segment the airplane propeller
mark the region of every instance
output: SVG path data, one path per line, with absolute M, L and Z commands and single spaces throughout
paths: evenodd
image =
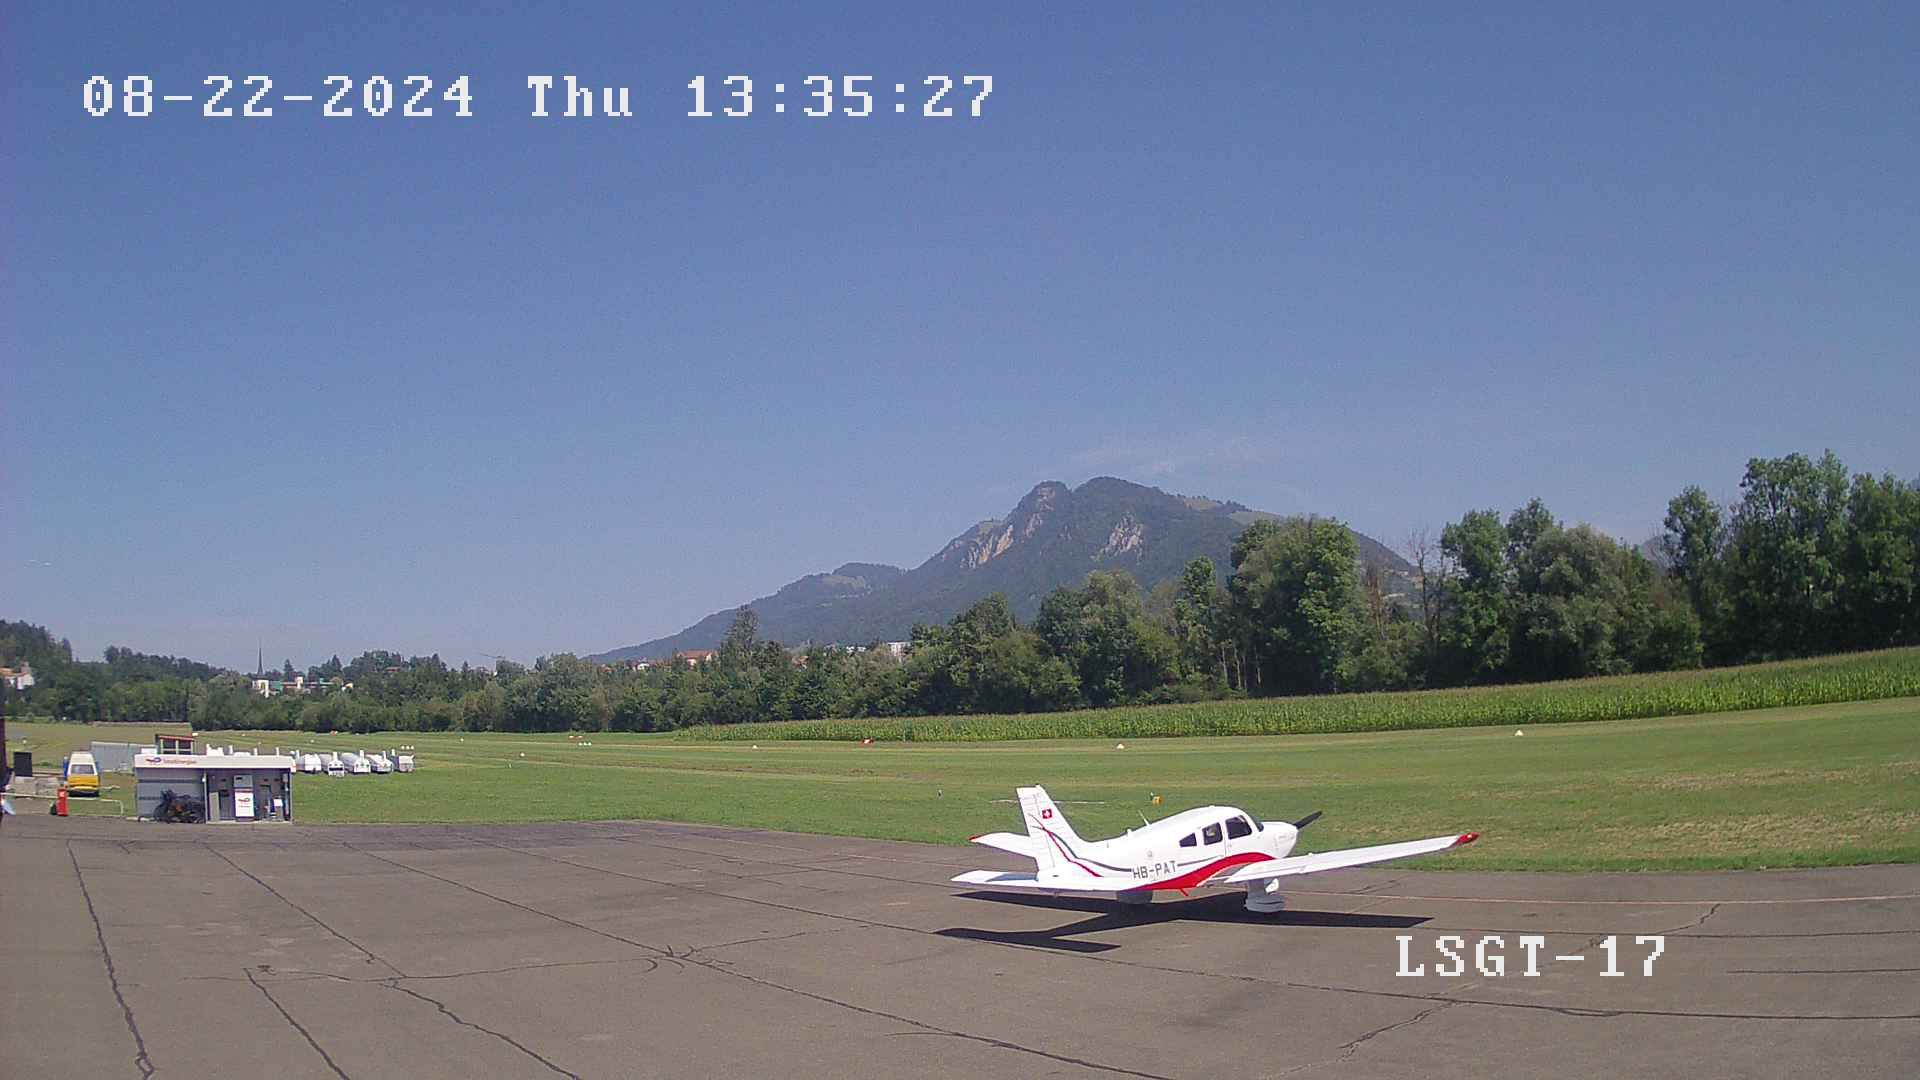
M 1323 816 L 1324 811 L 1316 810 L 1305 817 L 1293 823 L 1296 830 L 1302 830 Z

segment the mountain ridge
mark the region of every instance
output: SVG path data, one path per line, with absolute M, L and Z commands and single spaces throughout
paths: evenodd
M 1095 477 L 1075 488 L 1054 479 L 1036 484 L 1005 517 L 983 520 L 958 534 L 931 557 L 910 570 L 879 563 L 848 562 L 830 572 L 807 575 L 745 605 L 756 610 L 761 636 L 795 645 L 808 642 L 852 644 L 906 638 L 914 622 L 940 623 L 994 591 L 1004 594 L 1018 619 L 1031 621 L 1045 595 L 1061 585 L 1078 585 L 1091 570 L 1125 569 L 1146 589 L 1177 575 L 1194 556 L 1209 556 L 1224 579 L 1234 538 L 1252 521 L 1281 517 L 1234 502 L 1179 495 L 1112 477 Z M 665 657 L 679 650 L 714 648 L 720 643 L 738 606 L 719 610 L 674 634 L 588 656 L 599 663 Z M 1356 531 L 1363 561 L 1403 574 L 1411 568 L 1386 546 Z

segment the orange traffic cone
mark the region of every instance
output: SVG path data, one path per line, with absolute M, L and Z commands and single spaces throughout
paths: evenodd
M 56 816 L 69 816 L 68 801 L 68 793 L 66 788 L 63 786 L 58 789 L 55 804 L 54 812 Z

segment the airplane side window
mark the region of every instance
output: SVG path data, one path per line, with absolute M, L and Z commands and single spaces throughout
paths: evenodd
M 1236 817 L 1226 820 L 1227 834 L 1230 838 L 1241 838 L 1251 834 L 1252 828 L 1244 818 Z
M 1220 824 L 1209 824 L 1203 828 L 1203 843 L 1209 845 L 1217 844 L 1222 842 L 1222 832 Z
M 1179 846 L 1184 847 L 1194 847 L 1197 843 L 1197 834 L 1188 834 L 1179 841 Z

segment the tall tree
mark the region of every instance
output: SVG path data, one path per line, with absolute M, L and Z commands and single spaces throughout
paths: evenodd
M 1750 459 L 1741 485 L 1743 494 L 1731 517 L 1728 564 L 1731 599 L 1736 628 L 1750 658 L 1809 655 L 1842 639 L 1842 564 L 1849 542 L 1847 522 L 1848 475 L 1842 463 L 1828 450 L 1818 462 L 1798 453 L 1775 459 Z
M 1848 502 L 1849 531 L 1841 559 L 1845 613 L 1843 643 L 1846 647 L 1873 648 L 1920 643 L 1920 491 L 1890 474 L 1876 480 L 1870 473 L 1855 476 Z
M 1689 486 L 1668 503 L 1662 543 L 1670 574 L 1678 581 L 1691 605 L 1703 633 L 1712 643 L 1722 642 L 1727 624 L 1725 553 L 1728 539 L 1724 511 L 1699 486 Z
M 718 659 L 725 666 L 739 668 L 750 662 L 753 651 L 758 642 L 758 615 L 750 606 L 742 605 L 736 611 L 718 651 Z
M 1334 690 L 1342 685 L 1348 663 L 1359 642 L 1360 607 L 1357 540 L 1345 525 L 1333 519 L 1293 518 L 1277 525 L 1258 546 L 1243 553 L 1228 589 L 1251 629 L 1252 661 L 1260 673 L 1259 685 L 1268 692 L 1298 693 Z
M 1441 548 L 1444 557 L 1458 567 L 1458 574 L 1449 581 L 1446 593 L 1446 613 L 1440 635 L 1445 667 L 1450 681 L 1472 683 L 1493 681 L 1501 677 L 1509 657 L 1511 620 L 1507 596 L 1506 533 L 1495 510 L 1468 511 L 1459 522 L 1447 525 L 1442 531 Z
M 1212 560 L 1202 555 L 1187 563 L 1179 580 L 1172 605 L 1171 624 L 1175 639 L 1187 664 L 1194 670 L 1225 681 L 1226 671 L 1220 614 L 1224 598 Z

